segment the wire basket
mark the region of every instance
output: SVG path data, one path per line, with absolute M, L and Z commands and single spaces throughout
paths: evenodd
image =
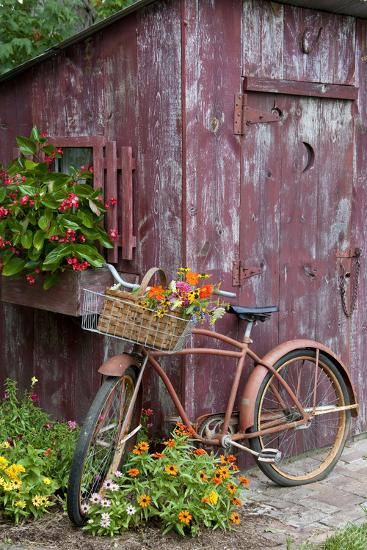
M 82 329 L 110 336 L 157 350 L 176 352 L 184 347 L 187 337 L 191 334 L 191 321 L 168 313 L 157 319 L 154 311 L 138 304 L 131 293 L 118 290 L 108 289 L 103 293 L 83 289 L 84 295 L 82 311 Z

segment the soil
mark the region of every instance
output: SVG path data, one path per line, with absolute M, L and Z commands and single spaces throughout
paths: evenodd
M 93 537 L 72 526 L 65 513 L 61 511 L 51 512 L 38 521 L 31 521 L 15 525 L 4 520 L 0 521 L 0 550 L 114 550 L 207 550 L 215 548 L 222 550 L 269 550 L 286 548 L 285 539 L 290 535 L 288 526 L 286 527 L 280 522 L 265 515 L 258 515 L 255 506 L 250 504 L 244 508 L 241 514 L 241 524 L 235 529 L 225 532 L 218 530 L 203 529 L 198 537 L 194 538 L 188 537 L 184 538 L 174 534 L 167 534 L 163 536 L 158 526 L 151 525 L 135 530 L 130 530 L 122 535 L 111 538 L 103 537 Z

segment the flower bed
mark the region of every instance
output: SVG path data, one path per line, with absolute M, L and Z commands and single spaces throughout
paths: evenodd
M 110 479 L 105 481 L 102 492 L 93 494 L 88 502 L 83 503 L 83 510 L 88 516 L 88 521 L 84 529 L 94 535 L 113 535 L 154 518 L 158 518 L 165 533 L 174 530 L 182 535 L 188 534 L 197 535 L 201 527 L 228 529 L 240 524 L 239 508 L 243 503 L 243 489 L 248 487 L 249 481 L 245 476 L 241 476 L 235 463 L 237 458 L 233 455 L 217 457 L 203 449 L 194 447 L 189 440 L 189 430 L 179 422 L 172 436 L 164 442 L 162 451 L 150 452 L 150 445 L 148 441 L 142 440 L 137 443 L 124 466 Z
M 56 501 L 55 491 L 64 492 L 67 484 L 71 460 L 79 430 L 75 421 L 61 422 L 53 422 L 50 418 L 38 405 L 38 396 L 34 389 L 37 379 L 33 377 L 30 391 L 25 392 L 23 396 L 18 395 L 16 382 L 10 379 L 6 380 L 4 397 L 0 402 L 0 510 L 7 516 L 17 522 L 29 517 L 40 518 Z

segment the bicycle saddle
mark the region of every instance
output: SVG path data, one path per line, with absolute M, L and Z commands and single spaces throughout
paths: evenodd
M 249 322 L 261 321 L 262 322 L 270 318 L 271 314 L 279 311 L 278 306 L 254 307 L 235 306 L 231 305 L 227 312 L 237 315 L 239 319 L 245 320 Z

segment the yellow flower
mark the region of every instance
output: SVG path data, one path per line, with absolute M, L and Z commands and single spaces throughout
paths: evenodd
M 211 492 L 208 497 L 211 504 L 216 505 L 218 501 L 218 493 L 215 491 L 211 491 Z
M 147 508 L 151 503 L 152 498 L 148 495 L 143 494 L 139 496 L 137 500 L 139 504 L 142 508 Z
M 10 445 L 8 441 L 5 441 L 0 444 L 0 448 L 5 449 L 9 448 L 10 446 Z
M 5 457 L 1 456 L 0 457 L 0 469 L 5 469 L 9 463 L 9 462 Z
M 14 489 L 13 482 L 5 482 L 4 481 L 3 486 L 4 491 L 12 491 Z
M 32 500 L 33 505 L 37 508 L 42 506 L 43 505 L 43 501 L 44 497 L 40 495 L 37 495 L 33 497 Z
M 31 379 L 31 386 L 34 386 L 38 381 L 38 380 L 34 375 Z
M 5 479 L 4 478 L 0 476 L 0 487 L 4 485 L 5 481 Z
M 15 503 L 16 508 L 17 507 L 18 507 L 22 509 L 24 509 L 26 505 L 26 502 L 24 500 L 20 500 Z
M 13 488 L 13 489 L 18 490 L 16 489 L 21 489 L 22 485 L 22 481 L 20 479 L 16 478 L 12 480 Z
M 178 471 L 177 467 L 174 465 L 168 465 L 164 467 L 166 468 L 165 469 L 166 473 L 170 475 L 175 476 L 177 475 Z
M 4 470 L 7 475 L 12 479 L 13 479 L 17 478 L 19 473 L 25 472 L 25 467 L 20 464 L 12 464 Z
M 49 497 L 47 496 L 42 496 L 40 497 L 41 505 L 44 506 L 45 506 L 49 504 Z
M 46 485 L 50 485 L 52 482 L 49 478 L 45 477 L 44 479 L 43 477 L 43 483 Z

